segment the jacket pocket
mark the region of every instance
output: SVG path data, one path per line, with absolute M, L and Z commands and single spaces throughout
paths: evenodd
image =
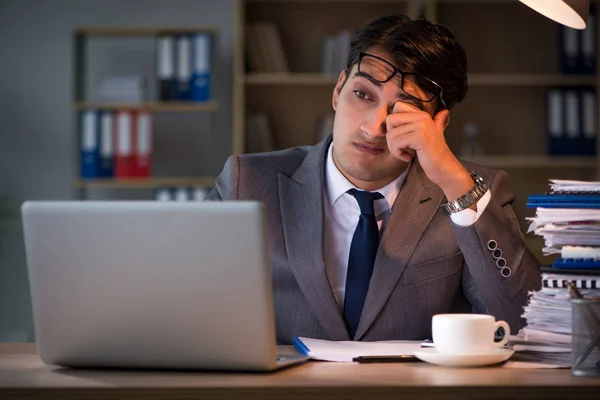
M 431 279 L 442 277 L 456 273 L 461 270 L 464 260 L 462 252 L 460 251 L 449 256 L 407 267 L 402 276 L 402 283 L 406 285 L 412 284 Z

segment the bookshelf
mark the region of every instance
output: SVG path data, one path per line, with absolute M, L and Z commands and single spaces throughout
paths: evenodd
M 596 85 L 596 78 L 587 76 L 566 76 L 559 74 L 529 74 L 525 73 L 517 74 L 496 74 L 474 73 L 469 75 L 469 87 L 478 86 L 591 86 Z M 271 85 L 275 84 L 284 85 L 326 85 L 334 88 L 338 75 L 315 73 L 246 73 L 243 79 L 246 85 Z
M 124 179 L 118 180 L 101 178 L 92 180 L 74 179 L 73 186 L 80 189 L 89 188 L 117 189 L 136 188 L 140 188 L 157 189 L 163 187 L 212 187 L 214 184 L 214 178 L 198 177 L 169 177 L 165 178 L 154 178 L 132 179 Z
M 162 34 L 170 35 L 185 34 L 191 32 L 205 32 L 214 34 L 218 31 L 216 27 L 208 26 L 169 27 L 167 26 L 157 27 L 120 27 L 98 26 L 82 26 L 75 29 L 75 35 L 80 36 L 94 36 L 117 37 L 139 37 L 150 36 L 148 37 L 158 36 Z
M 591 87 L 596 89 L 596 100 L 600 92 L 600 75 L 566 75 L 561 73 L 559 58 L 559 25 L 515 0 L 374 0 L 369 2 L 349 0 L 238 0 L 236 6 L 237 33 L 236 60 L 234 67 L 234 124 L 235 152 L 244 152 L 246 137 L 244 119 L 247 113 L 262 111 L 268 116 L 276 148 L 314 144 L 318 116 L 331 110 L 331 98 L 338 74 L 322 74 L 320 61 L 323 38 L 347 27 L 359 27 L 372 18 L 391 13 L 404 13 L 414 17 L 421 14 L 448 27 L 466 50 L 469 63 L 469 92 L 466 99 L 452 110 L 450 124 L 446 132 L 446 139 L 453 152 L 459 156 L 464 137 L 463 131 L 468 123 L 476 124 L 484 155 L 464 158 L 483 165 L 507 170 L 511 177 L 516 196 L 514 207 L 522 229 L 526 231 L 526 217 L 534 213 L 525 207 L 528 195 L 546 192 L 548 178 L 573 179 L 598 179 L 600 163 L 596 156 L 549 156 L 546 151 L 546 99 L 548 89 L 558 87 Z M 277 28 L 290 72 L 256 72 L 246 69 L 247 49 L 244 42 L 246 25 L 270 20 Z M 541 259 L 541 242 L 531 239 L 532 246 Z M 596 126 L 600 126 L 600 113 L 596 113 Z
M 214 45 L 218 29 L 212 26 L 161 26 L 155 27 L 79 26 L 73 31 L 74 47 L 73 55 L 74 67 L 74 94 L 73 109 L 76 115 L 86 110 L 105 111 L 123 111 L 133 113 L 140 111 L 152 114 L 152 141 L 154 142 L 156 122 L 154 116 L 158 114 L 165 114 L 170 124 L 179 120 L 178 115 L 200 113 L 209 115 L 219 110 L 219 102 L 213 98 L 214 90 L 211 90 L 210 99 L 205 101 L 181 100 L 159 100 L 158 95 L 159 91 L 156 67 L 156 41 L 159 37 L 167 35 L 174 38 L 180 35 L 191 35 L 201 33 L 211 34 L 211 52 L 214 53 Z M 105 101 L 94 98 L 91 88 L 91 80 L 88 75 L 90 70 L 94 65 L 90 56 L 93 51 L 89 42 L 100 40 L 136 40 L 145 41 L 146 48 L 151 48 L 153 57 L 143 71 L 138 72 L 146 81 L 146 95 L 144 101 Z M 80 148 L 81 144 L 78 139 L 76 176 L 72 181 L 72 187 L 77 190 L 82 199 L 88 198 L 90 189 L 153 189 L 183 187 L 212 187 L 214 183 L 214 176 L 183 176 L 145 177 L 102 177 L 82 179 L 80 175 Z M 74 138 L 80 136 L 80 120 L 76 118 Z M 216 67 L 213 61 L 215 56 L 210 54 L 211 70 Z M 156 145 L 152 144 L 153 153 L 157 151 Z M 161 128 L 165 129 L 165 124 L 161 123 Z M 114 143 L 118 142 L 115 136 Z M 117 59 L 114 63 L 122 61 Z
M 172 101 L 166 102 L 154 101 L 138 103 L 110 103 L 90 101 L 76 101 L 74 107 L 78 110 L 84 110 L 90 108 L 101 110 L 126 109 L 132 110 L 141 109 L 146 109 L 155 112 L 216 112 L 219 108 L 219 104 L 215 101 L 209 101 L 201 103 L 186 102 L 180 101 Z

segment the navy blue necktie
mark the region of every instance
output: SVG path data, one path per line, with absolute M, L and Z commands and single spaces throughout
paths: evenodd
M 350 249 L 345 289 L 343 318 L 351 338 L 354 337 L 358 326 L 367 292 L 379 243 L 379 232 L 374 210 L 374 200 L 384 198 L 380 193 L 351 189 L 347 192 L 355 197 L 359 205 L 361 212 L 357 226 L 353 236 Z

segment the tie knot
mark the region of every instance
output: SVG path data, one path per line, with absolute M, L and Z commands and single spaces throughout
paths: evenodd
M 384 197 L 378 192 L 373 192 L 365 191 L 354 189 L 350 189 L 347 193 L 351 194 L 357 201 L 360 208 L 361 214 L 367 214 L 374 215 L 374 200 L 381 199 Z

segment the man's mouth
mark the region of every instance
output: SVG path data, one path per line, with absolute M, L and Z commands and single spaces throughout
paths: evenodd
M 354 144 L 357 149 L 362 152 L 371 155 L 378 155 L 384 152 L 385 150 L 384 146 L 360 142 L 355 142 Z

